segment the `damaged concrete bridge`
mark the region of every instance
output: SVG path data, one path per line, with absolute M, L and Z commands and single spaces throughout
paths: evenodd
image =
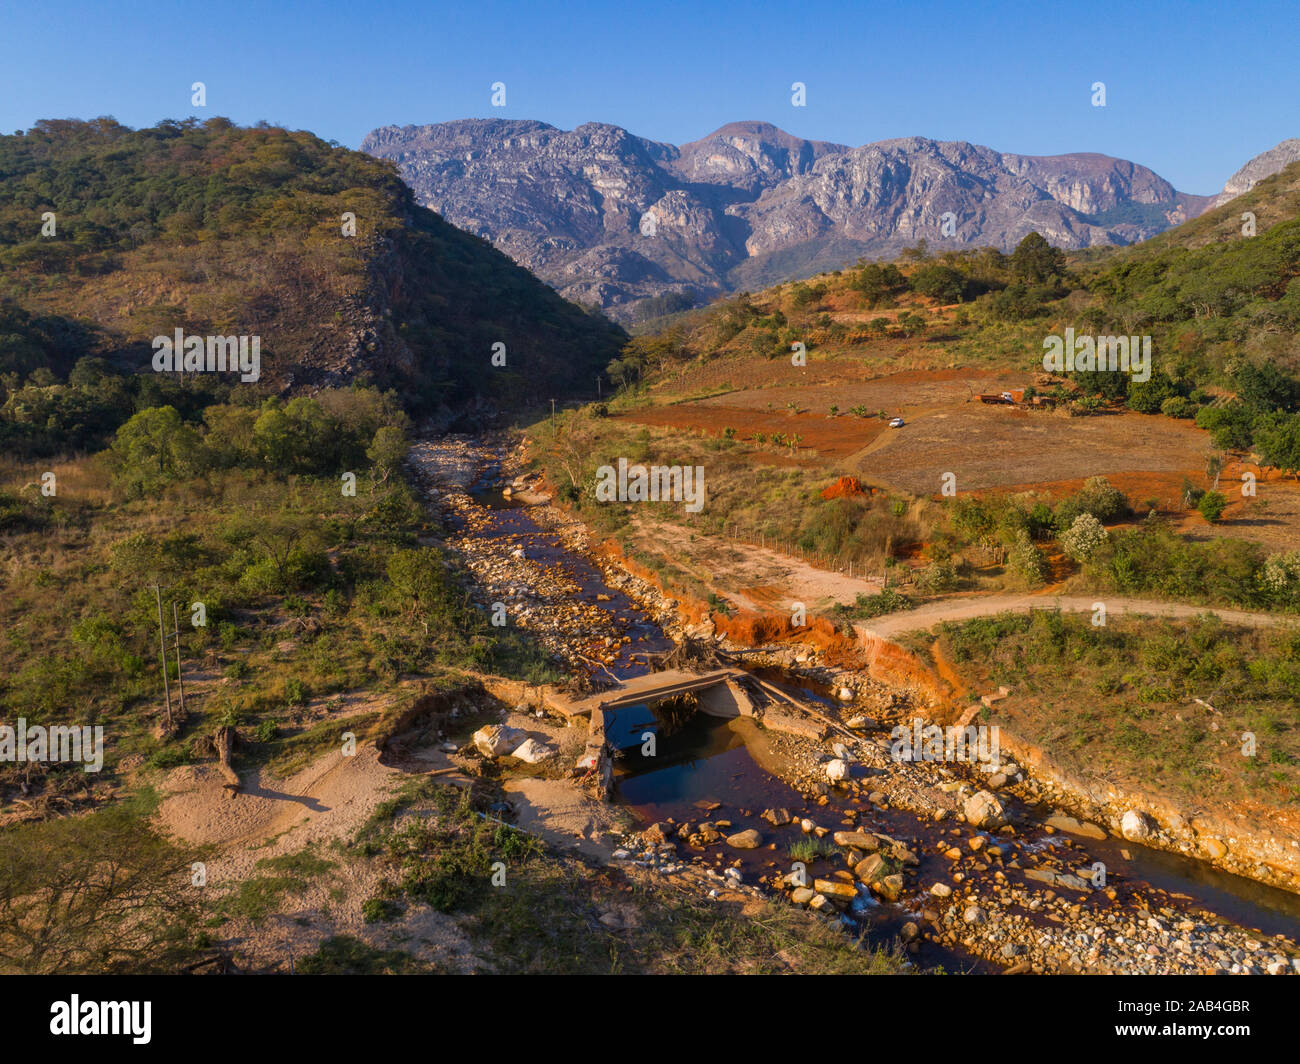
M 704 672 L 668 669 L 625 680 L 610 689 L 575 700 L 553 689 L 545 694 L 548 707 L 568 717 L 588 716 L 590 722 L 586 748 L 576 767 L 586 783 L 606 795 L 611 788 L 613 768 L 607 730 L 614 712 L 635 706 L 656 704 L 686 694 L 693 694 L 700 712 L 723 718 L 751 717 L 768 728 L 821 741 L 825 737 L 830 721 L 814 709 L 740 668 L 722 668 Z
M 672 669 L 647 674 L 624 681 L 612 688 L 579 700 L 570 700 L 552 693 L 547 700 L 552 707 L 567 716 L 583 716 L 602 711 L 607 712 L 636 705 L 650 705 L 688 693 L 695 694 L 701 710 L 717 716 L 732 717 L 742 715 L 753 716 L 754 704 L 740 684 L 749 675 L 740 669 L 722 668 L 703 673 Z

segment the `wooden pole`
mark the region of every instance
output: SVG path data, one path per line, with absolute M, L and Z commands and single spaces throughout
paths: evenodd
M 167 671 L 167 659 L 165 649 L 165 632 L 161 600 L 161 586 L 154 584 L 156 594 L 160 639 L 160 653 L 165 692 L 167 721 L 168 730 L 172 727 L 173 720 Z
M 181 659 L 177 607 L 175 602 L 173 603 L 174 636 L 178 674 L 179 706 L 182 718 L 186 716 Z

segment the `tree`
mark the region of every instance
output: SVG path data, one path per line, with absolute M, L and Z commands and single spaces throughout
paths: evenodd
M 1017 533 L 1016 539 L 1008 555 L 1008 566 L 1028 587 L 1037 587 L 1045 582 L 1047 571 L 1046 563 L 1043 554 L 1033 543 L 1027 531 L 1022 530 Z
M 409 449 L 409 441 L 404 431 L 394 426 L 382 426 L 376 432 L 371 444 L 366 453 L 372 465 L 372 474 L 378 475 L 379 483 L 385 484 L 393 471 L 399 467 Z
M 131 799 L 85 815 L 8 826 L 0 836 L 0 972 L 35 974 L 175 972 L 192 953 L 188 935 L 198 926 L 201 892 L 190 884 L 191 864 L 196 856 L 158 835 L 150 823 L 145 803 Z
M 110 448 L 115 480 L 129 495 L 142 495 L 154 492 L 173 480 L 191 475 L 197 469 L 202 443 L 198 434 L 192 427 L 184 424 L 175 407 L 165 406 L 143 410 L 136 414 L 119 429 Z
M 392 591 L 406 613 L 426 623 L 448 604 L 449 590 L 445 569 L 437 552 L 423 548 L 397 550 L 389 557 L 386 568 Z
M 1010 264 L 1013 277 L 1017 280 L 1033 284 L 1045 283 L 1053 277 L 1063 274 L 1065 269 L 1065 257 L 1063 252 L 1053 247 L 1038 232 L 1031 232 L 1024 237 L 1012 254 Z
M 1214 447 L 1220 450 L 1243 450 L 1251 446 L 1256 415 L 1244 402 L 1233 402 L 1220 406 L 1204 406 L 1194 416 L 1197 426 L 1210 432 Z
M 1293 414 L 1284 419 L 1279 418 L 1259 432 L 1256 443 L 1261 461 L 1264 465 L 1274 467 L 1297 476 L 1300 480 L 1300 414 Z
M 949 266 L 933 264 L 921 268 L 912 275 L 910 283 L 913 291 L 945 304 L 958 302 L 962 297 L 965 286 L 965 277 L 961 272 Z

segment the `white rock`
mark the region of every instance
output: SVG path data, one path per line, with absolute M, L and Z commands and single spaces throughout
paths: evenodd
M 1121 821 L 1121 833 L 1126 840 L 1133 841 L 1143 841 L 1151 836 L 1153 825 L 1151 819 L 1146 813 L 1138 810 L 1128 810 L 1123 815 Z
M 513 751 L 512 756 L 529 764 L 537 764 L 555 755 L 556 751 L 552 748 L 536 741 L 529 737 Z
M 963 806 L 963 812 L 968 822 L 973 826 L 979 828 L 996 829 L 1006 823 L 1005 809 L 994 794 L 986 790 L 980 790 L 966 800 Z
M 933 896 L 942 898 L 951 896 L 952 892 L 952 888 L 946 884 L 937 881 L 930 889 L 930 892 Z
M 517 747 L 527 737 L 525 732 L 502 725 L 488 725 L 475 732 L 473 736 L 474 745 L 485 758 L 494 759 L 501 756 Z
M 848 773 L 848 764 L 842 759 L 836 757 L 825 765 L 827 778 L 831 781 L 838 781 L 847 777 Z

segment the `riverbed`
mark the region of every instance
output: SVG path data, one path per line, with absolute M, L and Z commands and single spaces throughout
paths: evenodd
M 724 885 L 755 885 L 770 893 L 790 893 L 790 875 L 805 874 L 808 883 L 853 881 L 834 832 L 869 832 L 900 861 L 906 887 L 896 901 L 885 900 L 858 883 L 854 897 L 823 911 L 869 941 L 907 940 L 918 965 L 981 972 L 1018 965 L 1044 971 L 1289 971 L 1299 969 L 1300 896 L 1214 869 L 1200 862 L 1113 838 L 1085 838 L 1044 826 L 1055 811 L 1018 799 L 1014 786 L 998 792 L 1009 824 L 995 830 L 976 830 L 961 820 L 962 800 L 986 782 L 964 767 L 929 763 L 893 764 L 880 753 L 889 740 L 885 724 L 859 730 L 848 780 L 830 787 L 822 770 L 832 754 L 811 741 L 773 735 L 747 719 L 723 720 L 698 714 L 679 727 L 666 726 L 649 706 L 620 710 L 610 732 L 618 748 L 613 800 L 628 809 L 645 833 L 631 847 L 640 860 L 666 867 L 693 865 Z M 502 448 L 462 439 L 424 442 L 420 458 L 454 532 L 447 544 L 462 555 L 475 579 L 475 599 L 484 608 L 506 603 L 512 620 L 541 640 L 568 667 L 597 682 L 634 676 L 650 668 L 647 656 L 670 648 L 682 629 L 668 599 L 596 559 L 572 520 L 549 508 L 524 506 L 501 490 L 513 471 Z M 842 710 L 822 687 L 793 672 L 767 670 L 761 675 L 832 714 Z M 738 850 L 722 840 L 749 829 L 760 834 L 761 846 Z M 643 753 L 645 735 L 654 735 L 653 755 Z

